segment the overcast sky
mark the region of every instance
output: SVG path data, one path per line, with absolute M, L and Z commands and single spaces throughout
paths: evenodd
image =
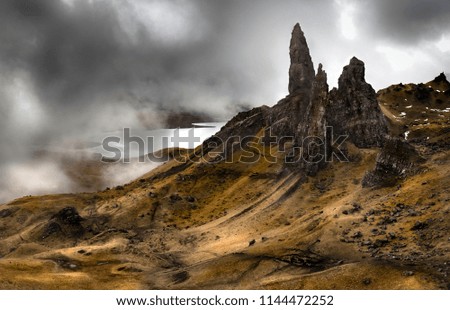
M 1 0 L 0 5 L 0 137 L 2 144 L 0 156 L 0 174 L 12 163 L 28 157 L 31 145 L 44 145 L 91 132 L 122 127 L 142 126 L 138 113 L 143 111 L 151 115 L 154 111 L 180 109 L 206 112 L 218 119 L 227 119 L 235 113 L 237 106 L 272 105 L 287 94 L 289 58 L 288 51 L 290 35 L 293 25 L 298 21 L 305 32 L 315 66 L 322 62 L 328 74 L 330 86 L 336 86 L 339 74 L 353 55 L 366 62 L 367 81 L 377 89 L 401 82 L 427 82 L 442 72 L 450 73 L 450 1 L 446 0 L 272 0 L 190 0 Z

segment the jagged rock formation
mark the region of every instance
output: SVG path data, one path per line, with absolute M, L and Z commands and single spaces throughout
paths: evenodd
M 345 66 L 342 74 L 339 79 L 338 89 L 333 89 L 330 94 L 330 103 L 327 109 L 327 120 L 337 134 L 348 135 L 352 142 L 359 147 L 366 147 L 381 146 L 387 131 L 387 124 L 383 114 L 379 108 L 375 90 L 365 80 L 365 70 L 364 63 L 355 57 L 351 59 L 349 66 Z
M 362 183 L 363 187 L 387 187 L 395 185 L 400 180 L 409 175 L 416 173 L 418 170 L 420 165 L 424 160 L 410 144 L 403 140 L 398 138 L 388 138 L 385 142 L 385 144 L 380 153 L 377 157 L 375 169 L 365 174 Z
M 322 64 L 319 64 L 317 75 L 315 77 L 312 87 L 312 96 L 304 117 L 305 125 L 300 129 L 304 130 L 303 136 L 324 136 L 325 116 L 325 111 L 328 100 L 328 91 L 327 76 L 326 72 L 322 68 Z M 311 120 L 311 122 L 307 122 L 307 120 Z M 300 127 L 303 124 L 299 124 Z
M 325 127 L 332 126 L 334 136 L 347 135 L 354 144 L 359 147 L 367 147 L 382 146 L 387 130 L 387 124 L 379 107 L 374 89 L 365 80 L 365 70 L 363 62 L 355 58 L 351 60 L 350 65 L 346 66 L 339 80 L 339 88 L 328 93 L 327 75 L 320 64 L 316 75 L 305 37 L 300 25 L 296 24 L 293 30 L 290 44 L 289 95 L 272 107 L 257 108 L 245 113 L 241 113 L 230 121 L 217 135 L 224 141 L 231 136 L 237 136 L 242 137 L 258 133 L 263 128 L 270 128 L 271 134 L 279 139 L 291 136 L 294 147 L 301 149 L 300 154 L 294 155 L 295 162 L 299 163 L 298 167 L 304 170 L 310 175 L 316 174 L 319 169 L 325 165 L 325 157 L 332 151 L 331 138 Z
M 326 137 L 326 133 L 325 129 L 326 125 L 325 115 L 325 111 L 328 100 L 328 88 L 326 72 L 322 70 L 322 65 L 319 63 L 319 69 L 312 86 L 312 96 L 304 117 L 303 122 L 299 123 L 299 128 L 298 132 L 300 137 L 309 137 L 309 144 L 307 149 L 308 154 L 304 155 L 306 172 L 310 175 L 315 175 L 321 167 L 322 167 L 326 164 L 322 157 L 326 155 L 325 153 L 331 149 L 330 142 Z

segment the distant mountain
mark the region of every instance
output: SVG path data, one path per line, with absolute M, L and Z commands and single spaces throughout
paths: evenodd
M 343 289 L 449 289 L 450 229 L 450 171 L 449 124 L 450 106 L 448 81 L 443 74 L 427 84 L 394 85 L 377 93 L 365 80 L 364 62 L 352 57 L 339 79 L 338 88 L 329 91 L 326 74 L 321 65 L 315 73 L 304 34 L 298 24 L 294 27 L 290 46 L 289 95 L 271 107 L 263 106 L 236 115 L 215 135 L 194 150 L 166 149 L 172 159 L 129 184 L 93 193 L 23 197 L 0 207 L 0 288 L 7 289 Z

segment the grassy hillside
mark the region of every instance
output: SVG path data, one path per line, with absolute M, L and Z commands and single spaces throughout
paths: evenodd
M 373 169 L 379 149 L 360 149 L 348 144 L 350 163 L 331 163 L 314 178 L 288 168 L 281 162 L 271 163 L 265 160 L 270 149 L 258 145 L 261 158 L 253 164 L 217 162 L 208 156 L 184 163 L 171 160 L 131 183 L 95 193 L 20 198 L 0 207 L 0 289 L 312 289 L 449 289 L 448 277 L 450 254 L 450 187 L 449 112 L 448 87 L 444 89 L 444 82 L 434 81 L 423 85 L 395 85 L 378 93 L 380 105 L 390 121 L 391 130 L 411 142 L 425 160 L 416 173 L 387 188 L 362 188 L 361 182 L 366 172 Z M 184 152 L 183 156 L 193 156 L 193 150 Z

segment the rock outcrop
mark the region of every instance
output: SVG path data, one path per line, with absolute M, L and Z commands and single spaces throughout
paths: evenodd
M 233 145 L 242 141 L 246 137 L 254 137 L 263 128 L 267 127 L 267 122 L 270 112 L 270 108 L 266 106 L 261 106 L 248 111 L 241 112 L 239 113 L 229 121 L 226 124 L 216 135 L 208 139 L 203 142 L 203 148 L 202 152 L 208 152 L 218 146 L 222 145 L 222 158 L 232 156 L 233 149 Z
M 410 144 L 403 140 L 398 138 L 387 138 L 379 155 L 377 156 L 375 170 L 366 173 L 362 181 L 363 187 L 387 187 L 395 185 L 400 180 L 419 171 L 420 165 L 424 160 Z
M 289 94 L 272 108 L 266 107 L 256 108 L 248 112 L 239 114 L 224 126 L 215 138 L 225 141 L 231 136 L 243 137 L 256 134 L 264 129 L 270 128 L 271 142 L 274 135 L 278 141 L 287 137 L 292 138 L 292 145 L 295 151 L 302 150 L 293 155 L 294 162 L 298 163 L 297 167 L 310 175 L 314 175 L 326 164 L 325 157 L 332 151 L 331 139 L 327 127 L 333 127 L 333 134 L 337 136 L 346 134 L 357 147 L 377 147 L 382 146 L 388 130 L 386 121 L 378 105 L 375 91 L 365 80 L 365 70 L 363 62 L 355 58 L 345 68 L 339 80 L 339 88 L 329 92 L 326 73 L 320 64 L 316 75 L 305 36 L 300 26 L 296 24 L 293 30 L 290 45 Z M 213 140 L 206 140 L 206 145 Z
M 298 124 L 298 137 L 303 140 L 305 168 L 308 175 L 315 175 L 321 167 L 325 166 L 325 161 L 324 159 L 325 153 L 331 149 L 330 142 L 326 137 L 326 129 L 325 111 L 328 100 L 328 91 L 327 76 L 326 72 L 322 70 L 322 66 L 320 63 L 317 74 L 312 85 L 312 92 L 310 102 L 303 117 L 303 121 Z
M 246 136 L 255 135 L 259 130 L 267 125 L 267 119 L 269 118 L 270 108 L 266 106 L 260 106 L 252 109 L 248 111 L 240 112 L 229 121 L 225 125 L 215 136 L 219 138 L 224 142 L 232 136 L 244 137 Z
M 44 227 L 40 239 L 43 240 L 53 236 L 53 237 L 58 238 L 77 238 L 82 236 L 84 232 L 84 229 L 81 223 L 84 219 L 80 216 L 77 210 L 73 207 L 65 207 L 57 213 L 53 215 Z
M 333 128 L 335 133 L 341 135 L 348 135 L 350 140 L 358 147 L 366 148 L 367 147 L 382 146 L 387 131 L 387 123 L 378 103 L 375 90 L 365 80 L 365 67 L 363 62 L 354 57 L 344 69 L 342 74 L 339 79 L 338 89 L 333 89 L 330 94 L 330 102 L 327 108 L 326 118 L 328 122 Z
M 446 75 L 443 72 L 433 80 L 433 82 L 438 84 L 442 83 L 446 85 L 448 89 L 449 87 L 450 89 L 450 84 L 447 79 Z

